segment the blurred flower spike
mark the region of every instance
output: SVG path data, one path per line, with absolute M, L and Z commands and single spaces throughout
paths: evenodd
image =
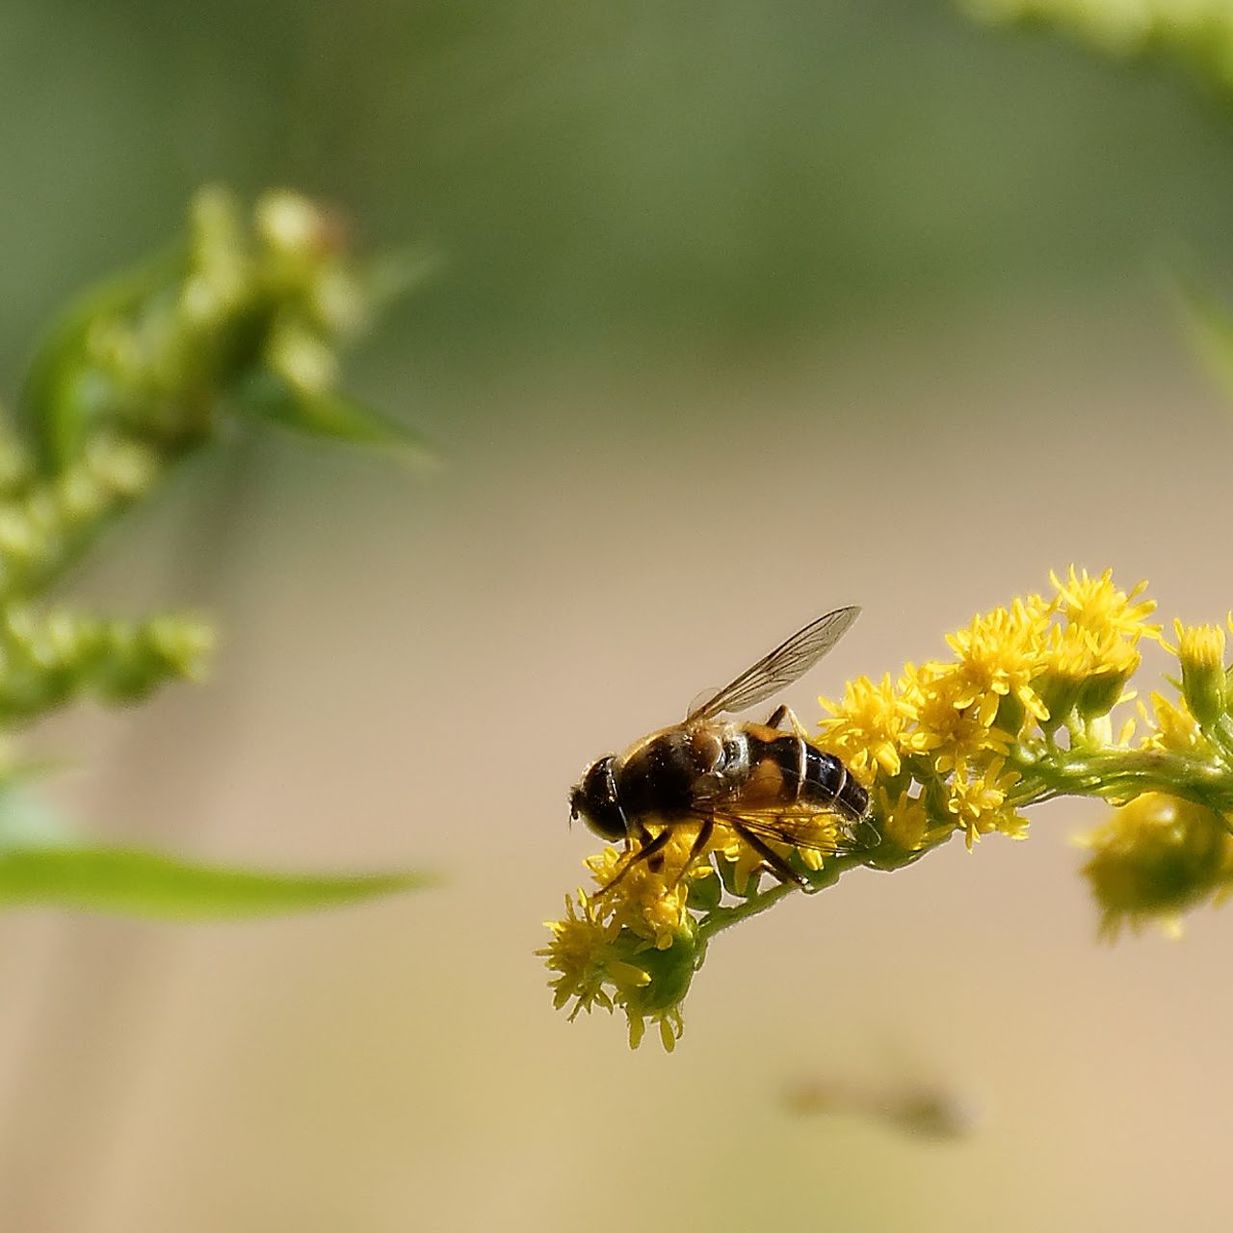
M 208 187 L 193 200 L 186 235 L 160 258 L 85 295 L 56 323 L 35 356 L 15 421 L 0 415 L 0 740 L 0 905 L 38 902 L 166 917 L 240 916 L 325 906 L 426 884 L 418 875 L 300 875 L 204 866 L 150 852 L 81 843 L 65 827 L 42 828 L 32 840 L 20 787 L 33 768 L 20 762 L 8 743 L 16 729 L 81 699 L 113 706 L 141 701 L 164 684 L 205 675 L 213 631 L 190 614 L 114 619 L 47 606 L 46 593 L 99 542 L 100 533 L 128 508 L 152 496 L 166 475 L 195 450 L 265 421 L 344 442 L 417 451 L 412 432 L 349 399 L 339 391 L 340 354 L 412 266 L 402 261 L 361 263 L 348 252 L 347 230 L 332 212 L 290 191 L 268 192 L 248 211 L 224 190 Z
M 1223 628 L 1175 623 L 1173 642 L 1163 636 L 1144 582 L 1123 590 L 1108 570 L 1095 576 L 1071 567 L 1046 593 L 1021 596 L 947 636 L 948 658 L 906 665 L 897 677 L 853 679 L 838 700 L 825 699 L 817 745 L 840 757 L 871 793 L 870 843 L 829 856 L 777 844 L 779 852 L 814 889 L 824 889 L 854 866 L 894 872 L 958 835 L 970 850 L 990 833 L 1023 840 L 1033 806 L 1061 797 L 1098 797 L 1117 807 L 1110 821 L 1082 841 L 1091 853 L 1084 871 L 1100 909 L 1104 935 L 1154 922 L 1172 933 L 1183 910 L 1223 896 L 1233 877 L 1233 670 L 1226 665 Z M 558 1008 L 624 1010 L 635 1046 L 652 1020 L 670 1049 L 680 1035 L 682 1001 L 715 933 L 768 908 L 797 887 L 768 877 L 760 857 L 723 826 L 691 863 L 695 827 L 678 826 L 655 870 L 612 847 L 587 861 L 597 889 L 567 898 L 566 919 L 552 924 L 546 956 Z M 1147 643 L 1157 643 L 1177 660 L 1175 695 L 1137 703 L 1131 685 Z
M 215 435 L 230 416 L 270 420 L 303 432 L 365 444 L 417 450 L 421 444 L 408 429 L 352 401 L 339 390 L 340 350 L 363 330 L 395 284 L 413 277 L 413 263 L 398 258 L 362 263 L 348 253 L 348 231 L 340 216 L 285 189 L 265 193 L 248 213 L 230 193 L 217 187 L 201 190 L 192 204 L 186 237 L 165 256 L 90 293 L 60 321 L 35 361 L 23 398 L 24 419 L 42 471 L 60 471 L 77 462 L 91 445 L 115 438 L 147 447 L 163 464 Z
M 412 433 L 345 398 L 338 390 L 338 350 L 361 330 L 390 286 L 388 263 L 359 264 L 347 251 L 346 230 L 337 216 L 291 191 L 269 191 L 246 213 L 228 192 L 208 187 L 193 200 L 186 237 L 167 255 L 84 296 L 51 331 L 33 363 L 16 426 L 0 421 L 0 724 L 19 725 L 83 695 L 114 703 L 139 700 L 165 680 L 200 677 L 212 639 L 210 631 L 193 617 L 170 615 L 133 623 L 42 611 L 34 602 L 96 542 L 99 532 L 127 508 L 150 495 L 167 472 L 189 452 L 223 433 L 229 419 L 272 420 L 303 431 L 364 444 L 417 447 Z

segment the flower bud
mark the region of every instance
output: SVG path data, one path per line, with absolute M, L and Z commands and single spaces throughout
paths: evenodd
M 1110 821 L 1082 841 L 1093 852 L 1083 871 L 1104 914 L 1104 931 L 1114 934 L 1123 920 L 1167 917 L 1189 907 L 1211 893 L 1223 880 L 1231 839 L 1224 818 L 1207 807 L 1162 793 L 1145 793 L 1115 812 Z
M 1182 693 L 1191 712 L 1202 726 L 1211 725 L 1225 713 L 1228 698 L 1224 663 L 1225 637 L 1223 629 L 1214 625 L 1183 626 L 1179 620 L 1175 625 L 1178 641 L 1177 653 L 1182 672 Z

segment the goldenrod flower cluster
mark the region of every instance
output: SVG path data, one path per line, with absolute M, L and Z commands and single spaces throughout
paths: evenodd
M 959 834 L 970 850 L 981 836 L 997 832 L 1019 840 L 1027 835 L 1028 808 L 1066 795 L 1100 797 L 1120 808 L 1111 822 L 1086 840 L 1091 854 L 1085 870 L 1110 935 L 1124 922 L 1173 924 L 1179 911 L 1220 893 L 1233 877 L 1233 849 L 1228 820 L 1233 812 L 1233 678 L 1224 661 L 1225 635 L 1220 626 L 1175 624 L 1172 641 L 1163 636 L 1144 582 L 1123 590 L 1108 571 L 1095 576 L 1072 568 L 1044 594 L 1029 594 L 981 615 L 946 638 L 949 657 L 906 666 L 896 677 L 851 680 L 840 699 L 826 700 L 817 745 L 839 757 L 871 793 L 870 840 L 862 844 L 835 842 L 835 856 L 782 846 L 784 855 L 813 889 L 823 889 L 856 864 L 892 871 Z M 691 859 L 696 830 L 682 825 L 673 833 L 660 862 L 640 861 L 611 848 L 587 861 L 597 889 L 576 892 L 545 951 L 558 1007 L 620 1009 L 629 1017 L 631 1043 L 638 1044 L 647 1021 L 655 1021 L 668 1048 L 679 1037 L 681 1002 L 714 934 L 767 908 L 795 887 L 775 881 L 763 889 L 763 861 L 721 826 L 707 848 Z M 1158 643 L 1178 661 L 1178 691 L 1172 699 L 1155 692 L 1131 714 L 1131 682 L 1147 643 Z
M 1048 794 L 1039 780 L 1038 759 L 1058 749 L 1059 735 L 1074 750 L 1109 739 L 1109 717 L 1140 661 L 1140 642 L 1158 635 L 1159 627 L 1148 622 L 1155 604 L 1142 598 L 1144 583 L 1127 592 L 1118 589 L 1109 572 L 1094 578 L 1072 569 L 1065 580 L 1054 576 L 1052 596 L 1031 595 L 974 618 L 967 627 L 947 636 L 952 659 L 906 666 L 896 682 L 887 677 L 878 685 L 863 677 L 849 684 L 841 701 L 821 700 L 830 717 L 823 721 L 819 745 L 844 759 L 852 773 L 874 791 L 885 826 L 885 842 L 908 852 L 919 851 L 961 831 L 969 849 L 980 836 L 997 831 L 1022 839 L 1028 825 L 1021 806 Z

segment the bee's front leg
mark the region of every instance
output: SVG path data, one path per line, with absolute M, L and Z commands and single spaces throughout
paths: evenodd
M 643 860 L 652 872 L 658 873 L 663 870 L 664 860 L 663 850 L 670 838 L 670 829 L 666 827 L 661 828 L 660 832 L 653 836 L 648 828 L 640 822 L 637 828 L 638 851 L 628 863 L 633 864 Z
M 602 896 L 616 886 L 635 865 L 645 861 L 651 869 L 657 871 L 662 868 L 663 860 L 662 850 L 671 838 L 671 829 L 665 826 L 658 834 L 652 837 L 644 826 L 638 824 L 636 829 L 639 846 L 636 852 L 627 847 L 627 857 L 618 873 L 597 892 L 597 896 Z
M 714 828 L 714 818 L 710 816 L 700 816 L 699 829 L 691 846 L 689 854 L 670 885 L 673 889 L 703 855 L 712 836 Z

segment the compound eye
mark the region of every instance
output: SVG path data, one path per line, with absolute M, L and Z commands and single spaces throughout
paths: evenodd
M 624 839 L 627 834 L 626 818 L 617 798 L 613 766 L 614 759 L 610 755 L 596 763 L 588 770 L 579 794 L 578 804 L 582 815 L 590 829 L 603 838 L 614 841 Z

